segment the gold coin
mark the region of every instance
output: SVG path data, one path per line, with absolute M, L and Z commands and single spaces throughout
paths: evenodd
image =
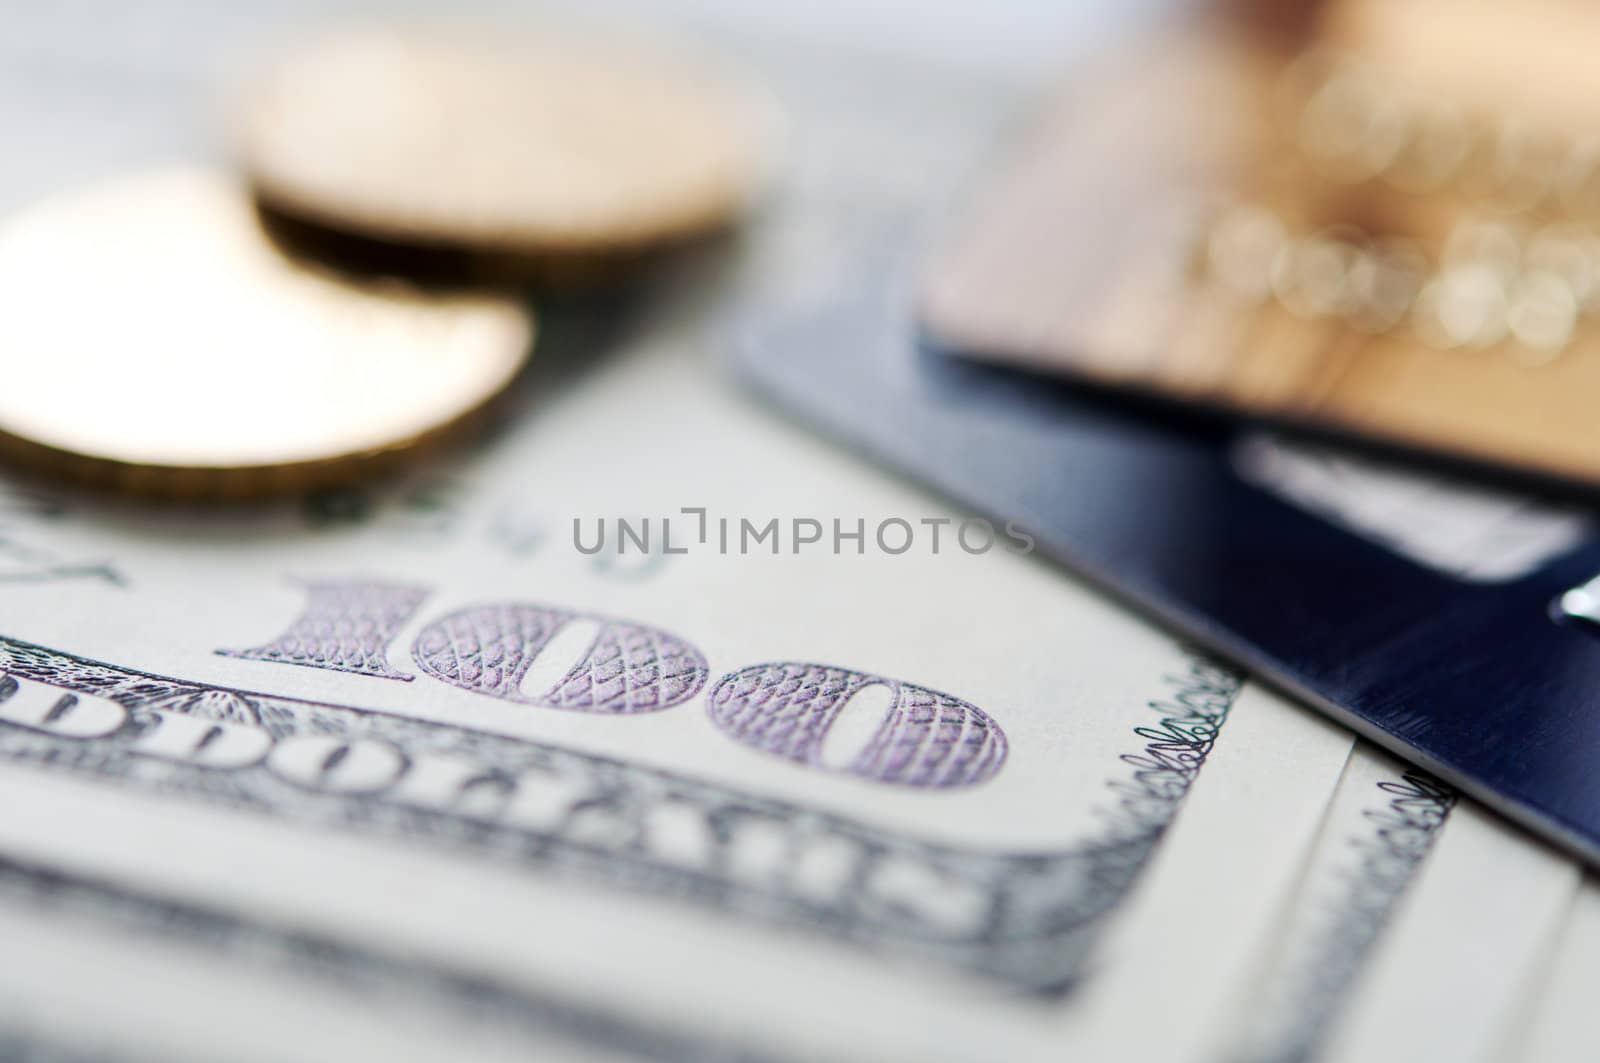
M 693 63 L 636 42 L 603 44 L 588 38 L 493 38 L 484 33 L 411 27 L 347 31 L 314 44 L 277 65 L 249 96 L 239 146 L 258 197 L 273 211 L 332 229 L 383 241 L 507 256 L 589 258 L 642 251 L 703 233 L 727 223 L 751 192 L 758 168 L 754 122 L 743 97 Z
M 239 497 L 306 489 L 349 481 L 453 436 L 504 389 L 527 360 L 533 338 L 533 319 L 518 301 L 491 294 L 427 294 L 389 280 L 357 284 L 290 259 L 264 235 L 245 189 L 212 171 L 191 167 L 126 178 L 38 205 L 0 224 L 0 349 L 7 359 L 0 394 L 0 450 L 43 471 L 143 493 L 191 497 Z

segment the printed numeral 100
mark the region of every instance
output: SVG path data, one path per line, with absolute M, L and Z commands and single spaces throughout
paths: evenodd
M 907 787 L 957 787 L 977 784 L 996 774 L 1006 757 L 1007 741 L 1000 727 L 982 710 L 959 698 L 906 682 L 822 664 L 785 662 L 752 665 L 722 676 L 705 696 L 709 717 L 721 732 L 746 746 L 812 767 Z M 674 634 L 638 623 L 534 603 L 500 602 L 467 606 L 432 620 L 415 635 L 410 654 L 421 672 L 450 686 L 515 704 L 599 714 L 624 715 L 662 711 L 687 702 L 704 690 L 710 670 L 700 649 Z M 278 638 L 254 648 L 216 651 L 232 657 L 309 666 L 393 680 L 414 679 L 389 664 L 389 647 L 421 607 L 427 593 L 417 587 L 371 582 L 313 582 L 304 585 L 309 599 L 302 612 Z

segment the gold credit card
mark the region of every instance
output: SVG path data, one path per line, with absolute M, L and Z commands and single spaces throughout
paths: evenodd
M 1325 7 L 1312 31 L 1292 36 L 1216 20 L 1184 27 L 1112 58 L 1088 83 L 1076 83 L 1043 114 L 933 264 L 922 301 L 923 326 L 937 344 L 965 356 L 1014 363 L 1278 421 L 1289 421 L 1558 478 L 1600 483 L 1600 97 L 1591 46 L 1600 43 L 1600 10 L 1571 0 L 1492 1 L 1360 0 Z

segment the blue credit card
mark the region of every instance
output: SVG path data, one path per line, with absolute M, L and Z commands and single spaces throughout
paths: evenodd
M 946 356 L 919 344 L 903 274 L 891 265 L 852 277 L 800 304 L 772 305 L 742 331 L 735 363 L 743 380 L 781 409 L 862 453 L 996 519 L 1013 521 L 1036 536 L 1039 550 L 1164 622 L 1579 855 L 1600 863 L 1600 580 L 1600 521 L 1586 511 L 1270 435 L 1245 433 L 1221 423 L 1155 417 L 1055 381 Z

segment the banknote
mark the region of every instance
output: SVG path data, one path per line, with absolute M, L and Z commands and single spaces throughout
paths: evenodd
M 13 1026 L 28 1043 L 206 1059 L 222 1031 L 241 1058 L 323 1058 L 369 1014 L 406 1013 L 390 1039 L 491 1057 L 525 1037 L 585 1051 L 664 1057 L 1024 1058 L 1127 1036 L 1133 986 L 1158 974 L 1162 996 L 1204 1018 L 1233 983 L 1196 995 L 1189 984 L 1232 970 L 1293 885 L 1297 864 L 1346 757 L 1349 740 L 1032 558 L 1026 528 L 996 527 L 857 464 L 768 416 L 719 381 L 720 326 L 749 290 L 801 287 L 850 249 L 867 216 L 909 219 L 947 192 L 1013 99 L 1005 85 L 864 59 L 857 70 L 804 57 L 770 64 L 797 162 L 769 218 L 729 259 L 628 305 L 599 343 L 581 313 L 546 309 L 546 342 L 518 400 L 524 413 L 472 456 L 392 485 L 233 514 L 152 513 L 11 482 L 0 506 L 0 801 L 0 852 L 16 866 L 0 907 L 17 932 Z M 307 1019 L 304 1040 L 261 1017 L 233 1022 L 255 991 Z M 1233 892 L 1226 922 L 1192 918 L 1206 882 Z M 96 1015 L 88 1001 L 130 982 L 150 986 Z M 213 984 L 219 1022 L 187 1004 Z M 326 984 L 329 1004 L 310 1010 L 308 987 Z M 105 977 L 79 971 L 104 949 Z
M 1551 941 L 1570 907 L 1581 876 L 1578 866 L 1469 803 L 1452 810 L 1416 880 L 1398 905 L 1391 926 L 1353 990 L 1344 1020 L 1330 1038 L 1326 1058 L 1337 1061 L 1430 1057 L 1466 1060 L 1501 1059 L 1522 1023 L 1530 985 L 1540 976 Z
M 1049 1049 L 1069 1058 L 1179 1060 L 1213 1063 L 1220 1037 L 1233 1021 L 1233 1002 L 1254 990 L 1252 960 L 1280 932 L 1272 914 L 1296 902 L 1317 823 L 1328 815 L 1328 800 L 1352 747 L 1351 735 L 1259 686 L 1249 684 L 1231 713 L 1227 740 L 1212 753 L 1210 771 L 1196 782 L 1177 827 L 1151 862 L 1151 869 L 1113 919 L 1072 1007 L 1074 1020 L 1052 1039 Z M 1218 858 L 1217 839 L 1230 838 L 1233 845 L 1247 836 L 1279 838 L 1278 844 Z M 1286 799 L 1262 803 L 1245 788 L 1248 778 Z
M 0 974 L 0 1028 L 9 1013 L 23 1007 L 34 1028 L 53 1017 L 82 1050 L 114 1048 L 107 1058 L 130 1058 L 129 1045 L 144 1045 L 157 1058 L 328 1059 L 330 1038 L 345 1037 L 368 1053 L 380 1044 L 394 1058 L 450 1058 L 502 1058 L 538 1044 L 542 1053 L 577 1047 L 601 1057 L 772 1059 L 794 1058 L 782 1041 L 738 1042 L 667 1025 L 642 1023 L 622 1012 L 484 977 L 467 968 L 426 962 L 380 943 L 357 943 L 199 900 L 177 900 L 100 877 L 6 859 L 0 862 L 0 925 L 7 926 L 9 963 Z M 1258 908 L 1276 906 L 1287 896 L 1299 869 L 1295 839 L 1305 835 L 1323 808 L 1318 791 L 1292 781 L 1319 765 L 1325 783 L 1350 740 L 1321 720 L 1254 687 L 1241 695 L 1218 771 L 1197 781 L 1178 832 L 1114 928 L 1103 977 L 1089 980 L 1051 1044 L 1087 1051 L 1126 1051 L 1128 1023 L 1155 1000 L 1176 1020 L 1162 1038 L 1140 1038 L 1152 1058 L 1189 1058 L 1191 1024 L 1203 1024 L 1238 980 L 1233 940 Z M 130 982 L 149 981 L 165 994 L 195 980 L 217 983 L 204 1008 L 172 1007 L 126 990 Z M 1218 858 L 1211 847 L 1221 835 L 1259 838 L 1232 851 L 1250 862 L 1251 875 Z M 303 1016 L 304 1036 L 250 1033 L 284 1013 Z M 387 1024 L 377 1042 L 363 1032 L 392 1008 L 411 1021 Z M 1256 789 L 1271 784 L 1282 800 L 1261 802 Z M 227 1048 L 195 1054 L 195 1043 Z
M 1335 1031 L 1350 996 L 1451 811 L 1456 795 L 1425 773 L 1402 764 L 1364 742 L 1354 747 L 1287 910 L 1283 914 L 1234 1009 L 1237 1026 L 1228 1032 L 1218 1058 L 1259 1063 L 1287 1063 L 1315 1058 Z
M 192 1060 L 311 1060 L 335 1058 L 447 1059 L 566 1059 L 653 1058 L 783 1059 L 781 1051 L 725 1043 L 631 1021 L 622 1013 L 598 1011 L 556 994 L 531 994 L 375 947 L 340 942 L 201 903 L 179 902 L 98 879 L 7 859 L 0 866 L 0 922 L 6 927 L 8 963 L 0 974 L 0 1059 Z
M 1600 1049 L 1600 1035 L 1596 1032 L 1592 1011 L 1592 998 L 1596 972 L 1596 958 L 1600 956 L 1600 889 L 1591 878 L 1586 878 L 1573 896 L 1571 907 L 1561 918 L 1551 939 L 1544 969 L 1530 979 L 1524 994 L 1524 1017 L 1507 1040 L 1504 1057 L 1522 1063 L 1555 1063 L 1592 1059 Z

